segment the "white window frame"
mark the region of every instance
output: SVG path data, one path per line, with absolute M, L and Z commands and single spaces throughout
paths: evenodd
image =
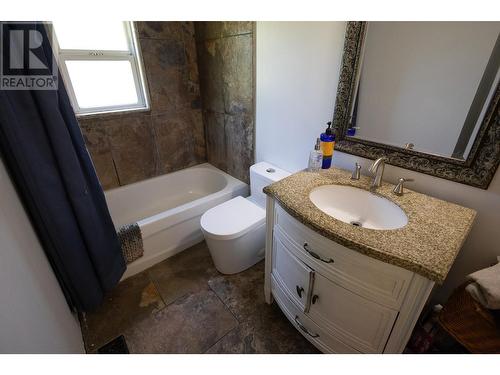
M 55 42 L 54 53 L 58 58 L 58 65 L 73 108 L 77 116 L 84 116 L 118 112 L 148 110 L 149 108 L 148 88 L 143 65 L 143 61 L 137 41 L 136 32 L 133 22 L 123 21 L 129 51 L 92 50 L 66 49 L 61 49 L 57 41 L 57 35 L 55 31 Z M 84 108 L 79 106 L 67 68 L 66 61 L 72 60 L 85 60 L 94 61 L 98 60 L 113 61 L 129 61 L 131 65 L 138 101 L 136 104 L 132 104 Z

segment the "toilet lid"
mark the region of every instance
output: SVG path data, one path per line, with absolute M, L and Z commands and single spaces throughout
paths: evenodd
M 239 196 L 210 209 L 203 214 L 201 218 L 201 226 L 205 234 L 218 239 L 227 240 L 238 237 L 255 228 L 261 225 L 265 222 L 265 210 L 254 203 L 240 196 Z

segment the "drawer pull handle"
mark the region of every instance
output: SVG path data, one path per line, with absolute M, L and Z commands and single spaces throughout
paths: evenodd
M 295 322 L 300 329 L 307 334 L 312 337 L 315 338 L 319 337 L 319 334 L 313 333 L 312 333 L 299 321 L 299 317 L 297 316 L 295 316 Z
M 308 243 L 306 241 L 303 245 L 304 250 L 310 255 L 314 258 L 326 263 L 334 263 L 334 260 L 330 258 L 327 259 L 323 258 L 319 255 L 313 251 L 309 249 Z
M 303 287 L 299 287 L 297 284 L 296 289 L 297 293 L 300 298 L 302 298 L 302 293 L 304 292 L 304 288 Z
M 319 300 L 319 296 L 317 295 L 313 295 L 312 298 L 312 304 L 314 304 Z

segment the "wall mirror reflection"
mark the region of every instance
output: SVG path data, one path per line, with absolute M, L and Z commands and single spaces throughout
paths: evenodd
M 382 151 L 389 156 L 392 164 L 485 188 L 485 179 L 474 167 L 474 160 L 480 155 L 487 128 L 498 124 L 498 91 L 500 76 L 500 22 L 350 22 L 347 28 L 342 71 L 338 90 L 334 123 L 338 127 L 341 150 L 366 157 L 377 157 Z M 488 168 L 499 165 L 496 156 Z M 468 172 L 463 170 L 467 167 L 473 167 Z
M 499 23 L 487 22 L 369 22 L 366 28 L 364 46 L 362 50 L 361 61 L 355 106 L 353 107 L 352 126 L 360 129 L 349 129 L 355 137 L 401 147 L 409 147 L 422 152 L 460 159 L 466 159 L 485 113 L 486 106 L 493 93 L 499 78 L 500 46 L 498 39 Z

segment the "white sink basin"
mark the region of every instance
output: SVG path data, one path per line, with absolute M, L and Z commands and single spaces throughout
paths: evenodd
M 311 191 L 309 197 L 313 204 L 319 209 L 325 213 L 341 221 L 365 228 L 381 230 L 397 229 L 405 226 L 408 222 L 408 218 L 402 209 L 397 205 L 389 200 L 365 190 L 349 186 L 337 185 L 325 185 L 316 188 Z

